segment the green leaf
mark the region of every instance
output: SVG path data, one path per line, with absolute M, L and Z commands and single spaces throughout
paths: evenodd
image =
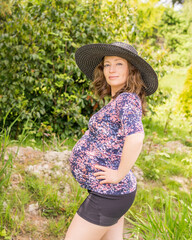
M 1 232 L 0 230 L 0 235 L 1 237 L 5 237 L 7 234 L 5 229 L 4 228 Z

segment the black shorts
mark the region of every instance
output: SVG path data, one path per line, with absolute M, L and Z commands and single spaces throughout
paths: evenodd
M 79 216 L 91 223 L 102 226 L 111 226 L 118 222 L 118 221 L 129 209 L 133 203 L 135 198 L 136 193 L 136 189 L 135 191 L 128 194 L 120 195 L 111 195 L 101 194 L 90 191 L 88 196 L 85 200 L 80 207 L 77 212 Z

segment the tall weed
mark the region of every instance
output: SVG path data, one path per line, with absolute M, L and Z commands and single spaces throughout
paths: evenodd
M 5 156 L 6 150 L 10 142 L 10 138 L 9 138 L 11 130 L 11 129 L 14 124 L 18 119 L 17 117 L 14 122 L 7 128 L 4 128 L 7 117 L 11 111 L 11 108 L 9 111 L 3 119 L 3 124 L 2 128 L 0 132 L 0 151 L 1 149 L 0 156 L 0 191 L 1 193 L 3 189 L 8 183 L 11 175 L 12 165 L 12 161 L 13 159 L 12 154 L 9 154 L 8 159 L 5 159 Z
M 5 127 L 6 123 L 6 120 L 9 114 L 11 113 L 12 109 L 12 107 L 7 113 L 3 119 L 3 125 L 1 129 L 0 130 L 0 192 L 4 189 L 2 188 L 8 185 L 11 174 L 14 157 L 15 159 L 18 153 L 19 149 L 19 148 L 24 140 L 25 140 L 27 136 L 27 132 L 26 131 L 28 128 L 28 122 L 30 121 L 27 121 L 23 129 L 18 141 L 14 141 L 10 139 L 11 131 L 14 124 L 20 119 L 20 115 L 11 123 L 9 127 Z M 17 150 L 13 157 L 12 153 L 8 153 L 7 150 L 8 146 L 12 145 L 13 143 L 17 143 Z
M 150 239 L 159 240 L 187 240 L 191 239 L 192 233 L 192 221 L 191 223 L 192 215 L 192 204 L 188 205 L 184 202 L 175 198 L 171 197 L 167 197 L 161 207 L 161 211 L 157 211 L 148 206 L 148 210 L 145 217 L 138 214 L 135 217 L 130 210 L 131 218 L 126 217 L 127 221 L 133 225 L 133 229 L 129 229 L 128 232 L 132 234 L 135 238 L 133 239 L 137 239 L 152 240 Z
M 13 108 L 11 108 L 4 117 L 3 120 L 3 124 L 0 130 L 0 237 L 4 237 L 4 239 L 10 239 L 6 230 L 7 229 L 11 229 L 15 231 L 18 228 L 19 224 L 18 218 L 17 209 L 12 209 L 12 205 L 10 197 L 10 193 L 8 187 L 10 182 L 10 178 L 13 171 L 13 164 L 14 160 L 17 156 L 20 147 L 22 143 L 25 139 L 27 135 L 26 131 L 28 122 L 26 122 L 26 124 L 20 136 L 18 141 L 15 141 L 10 139 L 12 128 L 16 122 L 20 120 L 20 115 L 11 123 L 9 127 L 5 127 L 6 125 L 6 121 L 8 116 L 11 112 Z M 8 147 L 12 145 L 12 144 L 16 143 L 17 145 L 17 149 L 16 153 L 12 154 L 12 153 L 8 151 Z M 19 218 L 22 219 L 22 216 Z

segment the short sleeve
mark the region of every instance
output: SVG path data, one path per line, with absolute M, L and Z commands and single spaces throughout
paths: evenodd
M 118 117 L 121 123 L 123 134 L 125 136 L 127 136 L 138 132 L 142 132 L 144 133 L 142 121 L 142 108 L 140 98 L 135 93 L 131 93 L 123 92 L 125 93 L 121 93 L 116 99 L 116 108 Z

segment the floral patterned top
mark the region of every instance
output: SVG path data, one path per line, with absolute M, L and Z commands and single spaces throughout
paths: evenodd
M 118 168 L 121 158 L 125 137 L 138 132 L 143 132 L 142 115 L 142 108 L 140 98 L 134 93 L 123 92 L 117 97 L 102 108 L 90 118 L 88 126 L 89 128 L 82 137 L 75 145 L 69 160 L 71 168 L 72 174 L 82 187 L 98 193 L 116 195 L 126 194 L 130 193 L 136 189 L 136 178 L 130 169 L 129 173 L 117 184 L 100 184 L 100 181 L 93 174 L 98 170 L 93 167 L 97 164 L 116 170 Z

